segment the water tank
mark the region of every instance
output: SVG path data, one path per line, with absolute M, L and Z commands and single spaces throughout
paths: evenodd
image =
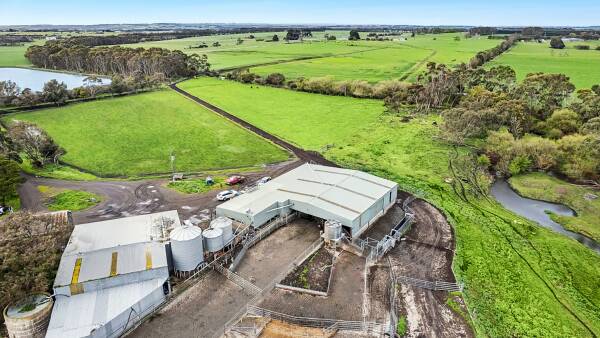
M 49 294 L 41 293 L 37 293 L 26 297 L 23 299 L 7 306 L 4 310 L 4 318 L 9 337 L 14 338 L 41 338 L 45 337 L 48 326 L 53 305 L 53 302 Z
M 224 246 L 223 235 L 223 231 L 220 229 L 208 229 L 203 232 L 204 242 L 207 251 L 213 253 L 221 250 Z
M 174 268 L 176 271 L 187 272 L 195 270 L 204 260 L 203 243 L 202 232 L 200 228 L 188 225 L 184 225 L 173 229 L 170 234 L 171 246 L 171 250 Z
M 324 227 L 324 238 L 327 240 L 336 241 L 340 239 L 342 235 L 342 224 L 336 221 L 329 220 L 331 221 L 326 221 Z
M 210 227 L 214 229 L 221 229 L 223 232 L 223 241 L 225 245 L 229 244 L 234 237 L 233 232 L 233 222 L 231 219 L 224 217 L 219 217 L 215 219 L 210 223 Z

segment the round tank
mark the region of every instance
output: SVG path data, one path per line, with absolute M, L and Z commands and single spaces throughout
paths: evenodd
M 214 229 L 221 229 L 223 232 L 223 241 L 225 245 L 229 244 L 234 237 L 233 232 L 233 222 L 231 219 L 224 217 L 219 217 L 215 219 L 210 223 L 210 227 Z
M 326 221 L 324 227 L 324 235 L 325 239 L 329 240 L 336 241 L 340 239 L 342 235 L 342 224 L 336 221 Z
M 194 226 L 186 225 L 185 226 L 177 227 L 170 232 L 171 250 L 175 271 L 187 272 L 195 270 L 204 260 L 203 243 L 202 232 L 200 228 Z
M 219 251 L 224 247 L 223 236 L 223 231 L 220 229 L 208 229 L 203 232 L 204 242 L 207 251 L 213 253 Z
M 45 337 L 48 326 L 53 305 L 53 301 L 47 293 L 37 293 L 26 297 L 23 299 L 7 306 L 4 310 L 4 318 L 9 337 L 14 338 L 41 338 Z

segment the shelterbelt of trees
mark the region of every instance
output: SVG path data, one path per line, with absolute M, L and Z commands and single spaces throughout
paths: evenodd
M 553 171 L 578 181 L 600 180 L 600 86 L 580 90 L 575 93 L 575 87 L 564 74 L 530 73 L 521 83 L 517 83 L 514 70 L 506 65 L 487 70 L 462 67 L 452 70 L 443 65 L 438 65 L 431 63 L 419 83 L 402 88 L 385 98 L 386 107 L 392 112 L 404 111 L 407 105 L 413 105 L 415 114 L 441 110 L 443 118 L 442 135 L 447 142 L 457 145 L 470 144 L 476 147 L 478 157 L 463 161 L 462 168 L 472 173 L 463 177 L 477 187 L 487 186 L 478 182 L 490 169 L 506 175 L 514 175 L 533 170 Z
M 160 48 L 138 48 L 134 49 L 116 46 L 112 47 L 97 47 L 93 48 L 81 45 L 73 45 L 60 41 L 51 41 L 42 46 L 32 46 L 28 48 L 25 55 L 29 60 L 36 67 L 106 75 L 135 76 L 161 76 L 166 80 L 190 77 L 209 70 L 209 64 L 205 55 L 192 54 L 188 55 L 180 51 Z
M 91 47 L 98 46 L 132 44 L 141 42 L 180 39 L 201 36 L 206 36 L 218 34 L 239 34 L 263 32 L 279 32 L 282 28 L 265 28 L 257 30 L 256 28 L 241 28 L 222 30 L 209 29 L 193 30 L 185 30 L 170 32 L 157 32 L 135 33 L 129 33 L 109 35 L 101 35 L 79 36 L 70 37 L 62 41 L 64 45 L 76 46 L 78 45 Z

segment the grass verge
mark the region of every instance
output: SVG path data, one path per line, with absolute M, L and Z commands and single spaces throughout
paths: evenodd
M 38 186 L 38 189 L 46 199 L 45 206 L 51 211 L 58 211 L 62 210 L 79 211 L 87 209 L 101 202 L 102 198 L 99 195 L 84 191 L 74 190 L 59 190 L 46 186 Z

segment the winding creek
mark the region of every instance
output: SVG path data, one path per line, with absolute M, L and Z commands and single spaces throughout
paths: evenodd
M 64 82 L 67 86 L 68 90 L 85 85 L 84 79 L 88 76 L 77 74 L 71 74 L 34 69 L 16 68 L 4 68 L 0 67 L 0 81 L 5 81 L 9 80 L 14 82 L 22 89 L 29 88 L 34 91 L 42 91 L 45 83 L 51 80 L 55 79 L 59 82 Z M 102 78 L 102 84 L 110 84 L 110 79 Z
M 574 211 L 565 205 L 525 198 L 516 193 L 510 186 L 507 181 L 498 179 L 492 186 L 491 193 L 498 202 L 508 209 L 522 216 L 556 232 L 574 239 L 600 254 L 600 243 L 597 242 L 583 235 L 567 230 L 550 218 L 547 211 L 557 214 L 567 216 L 573 216 L 577 215 Z

